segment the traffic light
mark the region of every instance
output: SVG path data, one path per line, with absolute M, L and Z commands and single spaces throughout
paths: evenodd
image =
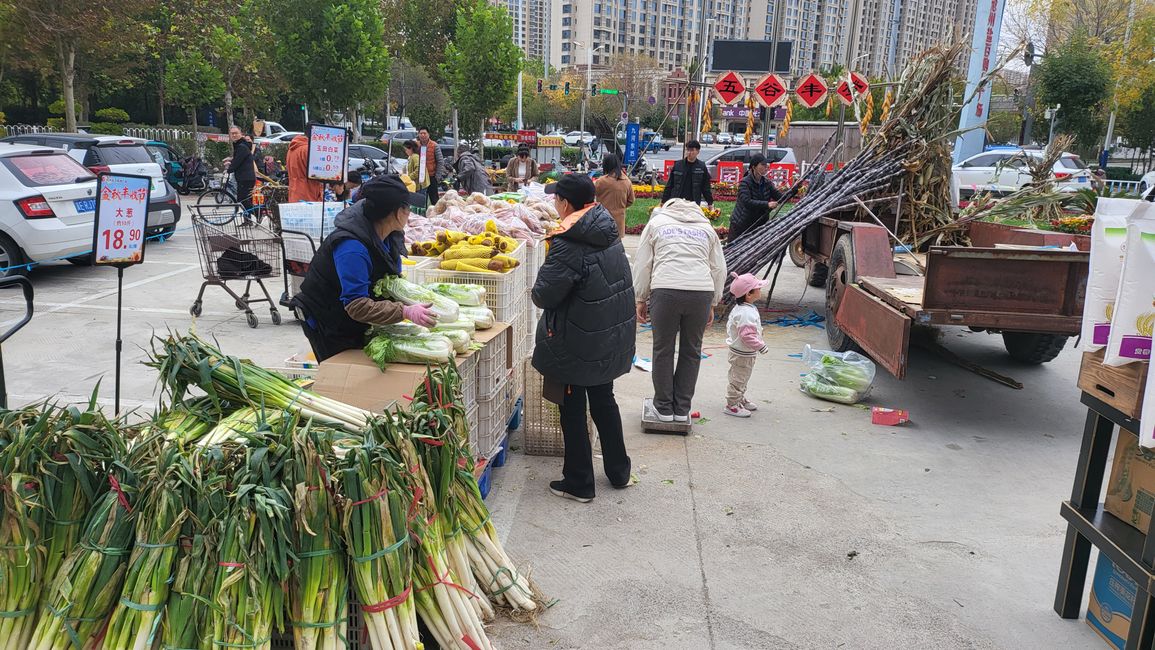
M 597 83 L 592 83 L 591 86 L 590 92 L 591 96 L 599 94 L 598 93 L 598 87 Z
M 571 88 L 571 82 L 567 81 L 564 85 L 564 94 L 568 96 L 570 94 Z
M 544 83 L 543 79 L 538 78 L 536 82 L 537 91 L 540 95 L 543 91 L 543 87 Z

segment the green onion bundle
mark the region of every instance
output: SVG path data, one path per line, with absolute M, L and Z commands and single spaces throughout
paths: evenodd
M 46 512 L 42 502 L 41 484 L 37 466 L 53 423 L 51 415 L 30 410 L 4 412 L 0 421 L 0 490 L 0 639 L 11 648 L 26 648 L 34 628 L 37 604 L 46 581 L 44 573 L 44 557 L 37 547 L 42 541 Z
M 294 441 L 295 461 L 293 465 L 295 540 L 294 553 L 297 559 L 293 573 L 291 593 L 291 620 L 296 650 L 318 650 L 343 647 L 347 638 L 348 610 L 348 570 L 341 529 L 341 514 L 335 489 L 335 477 L 330 471 L 328 453 L 332 448 L 332 433 L 318 428 L 307 427 L 297 432 Z
M 353 580 L 372 647 L 376 650 L 413 650 L 420 645 L 413 594 L 413 556 L 408 522 L 420 496 L 409 466 L 390 443 L 405 438 L 390 418 L 379 418 L 373 424 L 364 444 L 349 449 L 344 459 L 342 474 L 342 492 L 347 500 L 344 518 L 345 543 L 352 562 Z
M 271 410 L 288 410 L 304 418 L 334 424 L 358 434 L 364 430 L 372 413 L 316 394 L 304 389 L 283 376 L 233 357 L 227 356 L 211 345 L 192 335 L 180 337 L 155 338 L 151 361 L 147 364 L 158 370 L 163 384 L 174 400 L 182 399 L 190 385 L 196 385 L 214 400 L 246 404 Z M 161 349 L 157 350 L 157 341 Z
M 157 461 L 144 476 L 148 489 L 142 491 L 137 503 L 140 510 L 136 526 L 136 541 L 131 554 L 120 599 L 115 608 L 104 640 L 104 647 L 109 650 L 150 650 L 159 634 L 161 615 L 168 600 L 181 527 L 186 516 L 187 485 L 181 466 L 181 452 L 176 445 L 162 445 L 159 437 L 145 443 Z

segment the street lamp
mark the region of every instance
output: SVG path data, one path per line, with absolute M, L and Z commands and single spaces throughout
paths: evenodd
M 585 138 L 585 128 L 586 106 L 589 94 L 589 90 L 592 85 L 592 57 L 594 52 L 603 49 L 601 45 L 591 48 L 586 48 L 585 44 L 579 41 L 574 41 L 575 46 L 587 49 L 587 83 L 582 95 L 581 116 L 580 121 L 579 134 L 580 147 L 584 150 L 588 151 L 588 144 Z M 586 156 L 583 153 L 583 160 Z

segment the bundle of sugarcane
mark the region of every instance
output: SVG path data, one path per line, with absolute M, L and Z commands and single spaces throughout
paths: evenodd
M 294 554 L 296 558 L 291 585 L 291 623 L 296 650 L 317 650 L 342 647 L 348 637 L 348 568 L 341 530 L 342 521 L 336 488 L 336 475 L 329 469 L 336 460 L 332 453 L 334 431 L 307 425 L 294 435 L 294 461 L 292 467 L 292 481 L 294 485 Z
M 111 489 L 97 500 L 87 517 L 79 542 L 68 555 L 40 603 L 37 625 L 28 648 L 36 650 L 62 650 L 79 647 L 85 649 L 96 647 L 99 636 L 120 595 L 129 552 L 133 542 L 136 513 L 134 506 L 137 496 L 137 463 L 120 461 L 114 464 L 107 478 Z
M 182 465 L 184 459 L 177 444 L 163 444 L 164 438 L 157 436 L 144 443 L 150 447 L 157 461 L 142 475 L 147 489 L 142 489 L 136 504 L 140 511 L 136 526 L 136 536 L 119 602 L 113 611 L 103 645 L 106 650 L 150 650 L 159 636 L 162 613 L 168 601 L 180 531 L 186 517 L 190 491 Z
M 181 337 L 155 338 L 149 366 L 157 368 L 163 386 L 176 402 L 183 399 L 190 385 L 196 385 L 215 401 L 226 401 L 272 410 L 288 410 L 305 418 L 340 426 L 355 434 L 361 433 L 372 413 L 319 395 L 304 389 L 283 376 L 239 359 L 225 355 L 215 347 L 192 335 L 186 335 Z
M 392 418 L 384 417 L 373 422 L 363 444 L 350 448 L 343 459 L 341 473 L 341 491 L 346 500 L 344 518 L 344 535 L 346 548 L 351 560 L 353 584 L 361 606 L 364 623 L 374 650 L 414 650 L 421 646 L 413 595 L 413 554 L 409 527 L 417 512 L 417 503 L 422 495 L 409 465 L 395 453 L 397 441 L 407 439 Z
M 273 631 L 283 629 L 291 558 L 293 505 L 290 491 L 286 486 L 287 466 L 291 461 L 291 436 L 298 422 L 287 413 L 275 418 L 259 413 L 254 415 L 251 422 L 257 429 L 241 442 L 227 441 L 220 446 L 224 454 L 239 457 L 238 470 L 232 478 L 228 509 L 222 520 L 213 591 L 213 607 L 209 616 L 213 647 L 269 648 Z
M 45 443 L 50 437 L 54 425 L 52 416 L 34 409 L 0 413 L 0 474 L 4 481 L 0 488 L 0 646 L 14 650 L 27 648 L 35 625 L 37 604 L 45 584 L 44 555 L 41 551 L 46 515 L 43 499 L 40 463 L 47 452 Z

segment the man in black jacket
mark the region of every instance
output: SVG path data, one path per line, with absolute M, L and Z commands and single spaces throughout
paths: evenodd
M 685 145 L 685 159 L 675 162 L 662 195 L 662 204 L 673 198 L 681 198 L 697 204 L 703 201 L 712 206 L 713 202 L 711 187 L 711 177 L 706 163 L 698 158 L 701 148 L 700 142 L 692 140 Z
M 777 207 L 782 195 L 767 176 L 768 166 L 764 157 L 760 154 L 755 154 L 750 160 L 748 173 L 739 184 L 737 200 L 731 216 L 731 222 L 727 242 L 734 242 L 745 232 L 761 225 L 767 221 L 770 210 Z
M 593 462 L 586 417 L 587 402 L 601 441 L 604 471 L 615 489 L 629 486 L 631 463 L 625 449 L 620 411 L 613 393 L 613 380 L 629 372 L 634 354 L 636 329 L 633 284 L 629 263 L 614 220 L 608 210 L 596 203 L 594 183 L 586 175 L 566 175 L 545 190 L 555 195 L 562 229 L 552 236 L 549 251 L 532 290 L 532 301 L 545 311 L 538 324 L 532 365 L 544 376 L 543 395 L 558 405 L 565 444 L 563 480 L 550 482 L 550 491 L 557 496 L 587 503 L 595 496 Z
M 233 125 L 229 130 L 229 137 L 233 144 L 233 151 L 227 169 L 233 176 L 236 182 L 237 192 L 237 199 L 244 208 L 244 225 L 251 224 L 253 217 L 253 203 L 252 196 L 256 180 L 256 162 L 253 155 L 254 145 L 250 137 L 244 136 L 239 127 Z

